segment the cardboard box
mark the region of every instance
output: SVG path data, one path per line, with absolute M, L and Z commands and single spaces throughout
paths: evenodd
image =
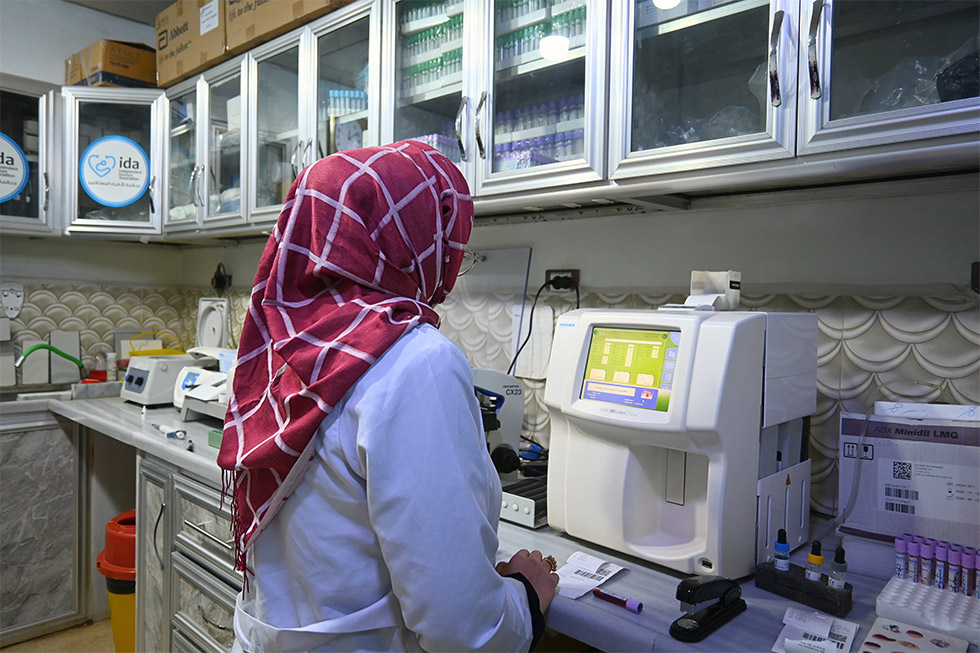
M 974 422 L 927 419 L 922 420 L 888 416 L 871 416 L 866 422 L 865 415 L 842 413 L 838 456 L 839 488 L 838 501 L 842 511 L 852 497 L 852 486 L 857 483 L 854 506 L 839 529 L 841 533 L 886 542 L 906 533 L 973 546 L 980 540 L 980 425 Z
M 238 54 L 348 4 L 354 0 L 225 0 L 225 28 L 227 49 L 233 54 Z
M 179 0 L 159 14 L 156 19 L 157 41 L 156 48 L 157 86 L 166 87 L 205 70 L 230 57 L 225 46 L 225 16 L 223 0 Z
M 96 42 L 84 50 L 69 57 L 66 61 L 66 84 L 71 85 L 98 86 L 151 87 L 156 86 L 156 66 L 154 48 L 144 44 L 113 41 L 104 39 Z

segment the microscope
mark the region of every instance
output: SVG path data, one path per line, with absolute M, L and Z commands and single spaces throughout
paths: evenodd
M 480 405 L 487 445 L 491 460 L 500 477 L 503 491 L 501 519 L 532 528 L 537 528 L 546 524 L 546 477 L 543 473 L 531 475 L 533 466 L 523 463 L 519 455 L 521 438 L 520 434 L 524 415 L 524 393 L 520 382 L 513 376 L 492 370 L 475 368 L 473 372 L 475 393 Z

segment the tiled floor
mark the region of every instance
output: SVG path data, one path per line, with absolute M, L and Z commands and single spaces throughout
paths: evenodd
M 89 625 L 83 625 L 10 646 L 3 649 L 3 653 L 114 653 L 114 647 L 110 620 L 105 620 Z

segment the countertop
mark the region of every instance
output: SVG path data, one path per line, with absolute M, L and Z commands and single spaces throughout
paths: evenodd
M 534 531 L 502 521 L 498 528 L 500 544 L 497 560 L 506 559 L 522 548 L 541 550 L 546 555 L 553 555 L 561 566 L 573 552 L 581 551 L 625 568 L 601 585 L 602 589 L 643 602 L 644 608 L 638 615 L 588 594 L 574 600 L 558 595 L 549 610 L 548 627 L 604 651 L 770 651 L 783 627 L 782 619 L 787 608 L 812 609 L 806 606 L 757 588 L 752 577 L 740 580 L 742 595 L 748 609 L 699 643 L 686 643 L 673 639 L 669 633 L 670 624 L 683 614 L 675 597 L 677 584 L 689 576 L 576 539 L 546 527 Z M 854 651 L 876 618 L 875 601 L 886 581 L 851 573 L 846 579 L 853 587 L 853 608 L 844 619 L 861 625 Z M 791 556 L 796 565 L 805 559 L 804 546 Z
M 48 402 L 49 411 L 169 462 L 216 486 L 221 487 L 221 471 L 216 462 L 219 449 L 208 446 L 208 432 L 214 428 L 222 428 L 218 420 L 180 422 L 180 412 L 173 406 L 147 408 L 144 416 L 142 407 L 116 396 L 92 399 L 52 400 Z M 152 425 L 159 424 L 184 429 L 187 433 L 184 439 L 168 438 Z
M 582 551 L 625 568 L 604 583 L 603 589 L 642 601 L 645 608 L 638 615 L 588 594 L 577 599 L 557 596 L 549 611 L 547 624 L 550 628 L 604 651 L 769 651 L 780 634 L 784 612 L 790 607 L 807 607 L 755 587 L 753 578 L 740 579 L 742 594 L 749 608 L 700 643 L 686 643 L 673 639 L 668 632 L 670 624 L 682 614 L 675 596 L 677 584 L 687 576 L 653 564 L 570 537 L 549 527 L 533 530 L 502 521 L 499 526 L 500 547 L 497 559 L 503 561 L 522 548 L 537 549 L 556 558 L 561 566 L 574 551 Z M 208 445 L 208 430 L 221 427 L 215 419 L 202 422 L 181 422 L 179 412 L 172 406 L 146 409 L 116 397 L 95 399 L 49 400 L 48 407 L 52 412 L 167 461 L 220 488 L 221 474 L 216 464 L 217 450 Z M 853 608 L 844 619 L 860 624 L 856 642 L 861 643 L 875 619 L 875 601 L 886 581 L 850 573 L 847 580 L 853 587 Z M 185 440 L 169 439 L 152 425 L 162 424 L 186 429 Z M 805 564 L 804 546 L 790 557 L 794 562 Z M 188 443 L 194 443 L 193 451 L 188 450 Z

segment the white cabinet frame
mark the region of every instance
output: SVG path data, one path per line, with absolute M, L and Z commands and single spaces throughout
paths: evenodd
M 85 233 L 159 235 L 162 231 L 162 212 L 166 210 L 165 153 L 164 145 L 167 101 L 163 90 L 77 87 L 63 87 L 62 92 L 65 101 L 64 166 L 63 195 L 65 199 L 65 211 L 69 221 L 66 231 L 70 233 Z M 148 222 L 95 220 L 78 217 L 78 163 L 80 154 L 78 150 L 79 108 L 82 102 L 136 106 L 148 106 L 150 110 L 150 151 L 148 155 L 150 163 L 150 182 L 147 189 L 152 207 Z

